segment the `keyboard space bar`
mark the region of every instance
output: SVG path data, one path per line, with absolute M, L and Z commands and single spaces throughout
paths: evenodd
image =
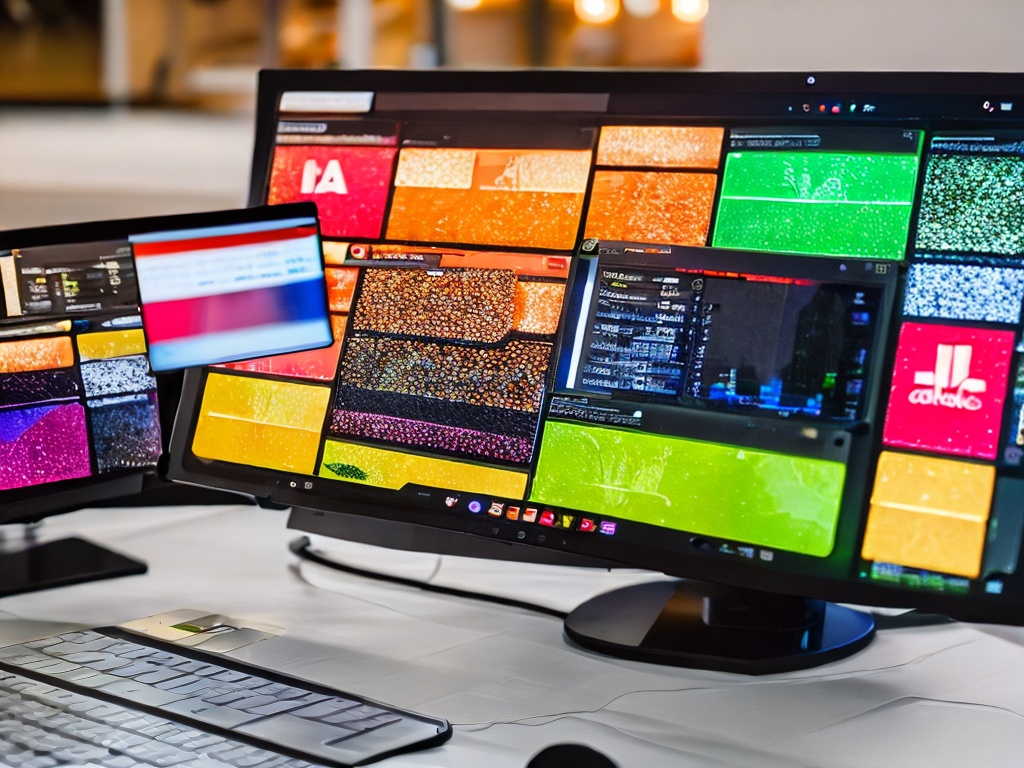
M 405 718 L 377 729 L 359 732 L 352 736 L 353 731 L 283 714 L 234 728 L 234 732 L 266 740 L 290 749 L 299 750 L 323 759 L 344 763 L 356 764 L 366 759 L 406 748 L 409 744 L 423 739 L 423 729 L 426 724 Z

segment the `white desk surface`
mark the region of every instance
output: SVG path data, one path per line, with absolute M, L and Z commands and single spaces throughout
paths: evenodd
M 566 644 L 558 618 L 335 573 L 316 566 L 298 566 L 286 543 L 299 534 L 285 528 L 287 513 L 242 506 L 89 510 L 49 519 L 45 536 L 80 535 L 148 561 L 150 573 L 0 599 L 0 642 L 18 642 L 69 625 L 109 625 L 180 608 L 194 608 L 283 628 L 282 635 L 233 651 L 231 655 L 390 703 L 451 720 L 455 736 L 443 747 L 388 759 L 379 766 L 522 768 L 545 745 L 568 742 L 591 744 L 625 768 L 712 766 L 855 768 L 1015 767 L 1024 766 L 1024 629 L 955 624 L 880 632 L 869 648 L 843 661 L 799 673 L 756 677 L 672 668 L 605 658 Z M 571 604 L 633 575 L 587 574 L 515 564 L 480 563 L 467 566 L 430 556 L 408 556 L 348 545 L 352 557 L 411 572 L 420 569 L 467 587 L 502 583 L 521 598 Z

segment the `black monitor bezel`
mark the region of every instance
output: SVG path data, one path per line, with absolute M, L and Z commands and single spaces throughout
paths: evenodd
M 644 113 L 652 123 L 709 124 L 784 125 L 791 120 L 823 126 L 859 125 L 938 126 L 945 130 L 1022 126 L 1021 120 L 983 109 L 983 101 L 1024 97 L 1024 75 L 1009 73 L 839 72 L 707 73 L 690 72 L 556 71 L 313 71 L 271 70 L 260 73 L 250 204 L 262 203 L 266 193 L 281 95 L 287 91 L 386 91 L 419 94 L 471 93 L 612 94 L 605 110 L 590 111 L 570 103 L 561 117 L 630 115 L 631 98 L 660 94 L 663 114 Z M 754 568 L 705 556 L 697 550 L 683 554 L 600 537 L 554 536 L 545 547 L 678 575 L 789 594 L 874 605 L 911 606 L 968 620 L 1024 624 L 1024 607 L 968 595 L 945 595 L 840 579 Z M 281 504 L 316 508 L 315 515 L 376 515 L 385 521 L 430 526 L 466 534 L 467 520 L 435 514 L 427 518 L 423 510 L 406 508 L 397 496 L 354 487 L 351 499 L 326 499 L 305 491 L 282 477 L 275 485 L 236 476 L 228 481 L 232 489 Z M 871 114 L 849 115 L 791 113 L 787 108 L 832 100 L 869 99 L 878 107 Z M 182 466 L 190 415 L 182 412 L 171 443 L 174 473 L 187 482 L 210 482 Z M 197 396 L 204 373 L 190 370 L 186 375 L 182 403 Z M 501 540 L 510 534 L 482 525 L 475 535 Z M 480 111 L 481 118 L 495 117 L 500 112 Z

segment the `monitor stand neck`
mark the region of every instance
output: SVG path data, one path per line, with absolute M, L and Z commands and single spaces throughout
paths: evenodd
M 697 581 L 662 581 L 631 586 L 600 595 L 578 606 L 565 620 L 565 633 L 578 645 L 610 655 L 657 663 L 751 674 L 767 674 L 808 668 L 843 658 L 865 647 L 874 635 L 874 620 L 869 614 L 822 601 Z
M 147 564 L 79 538 L 70 538 L 41 542 L 39 538 L 42 522 L 0 526 L 0 597 L 90 581 L 147 572 Z

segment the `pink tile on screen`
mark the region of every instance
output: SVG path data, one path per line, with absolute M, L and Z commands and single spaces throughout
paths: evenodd
M 4 490 L 89 476 L 91 472 L 89 456 L 89 440 L 86 426 L 85 409 L 78 403 L 43 406 L 0 412 L 0 490 Z
M 1007 383 L 1015 336 L 1014 332 L 905 322 L 900 332 L 889 405 L 882 439 L 886 445 L 954 455 L 994 460 L 996 454 Z
M 323 235 L 330 237 L 379 237 L 382 225 L 396 148 L 339 146 L 279 146 L 275 149 L 271 173 L 268 203 L 273 204 L 310 200 L 317 204 Z

